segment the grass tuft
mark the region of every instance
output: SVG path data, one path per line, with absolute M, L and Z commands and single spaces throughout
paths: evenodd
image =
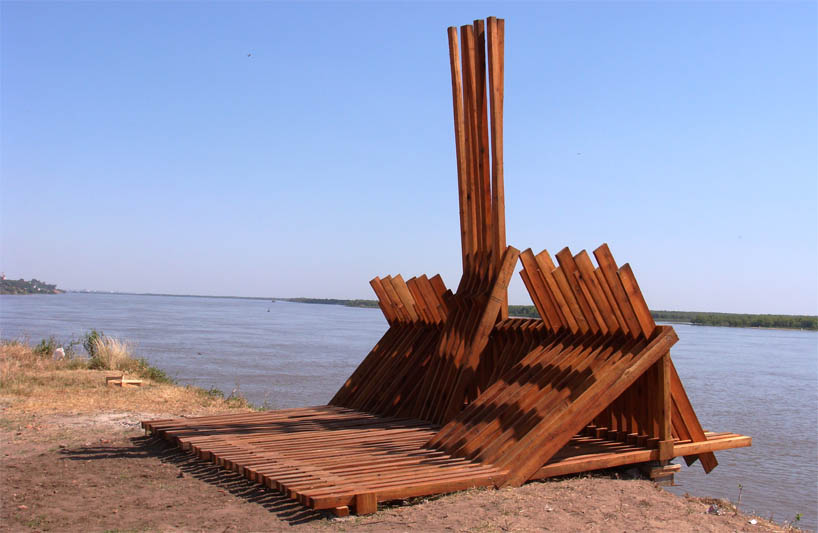
M 98 336 L 91 341 L 92 349 L 88 352 L 93 354 L 88 363 L 88 368 L 94 370 L 117 370 L 129 372 L 134 372 L 138 364 L 131 354 L 131 348 L 128 343 L 111 337 L 103 336 Z

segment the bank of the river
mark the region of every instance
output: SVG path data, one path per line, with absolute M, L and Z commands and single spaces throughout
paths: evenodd
M 786 528 L 737 511 L 729 502 L 676 496 L 653 486 L 649 481 L 606 477 L 582 477 L 530 484 L 517 489 L 467 491 L 429 500 L 396 503 L 371 516 L 336 519 L 313 512 L 237 476 L 144 437 L 139 427 L 140 419 L 246 411 L 248 407 L 199 389 L 146 380 L 142 388 L 125 389 L 105 387 L 105 376 L 116 372 L 85 369 L 68 361 L 57 362 L 34 353 L 27 345 L 0 345 L 0 434 L 2 482 L 0 489 L 0 531 L 277 531 L 281 530 L 378 531 L 525 531 L 535 529 L 563 531 L 782 531 Z M 722 514 L 708 513 L 716 505 Z
M 652 310 L 651 314 L 655 320 L 663 322 L 685 324 L 722 327 L 736 327 L 776 329 L 818 330 L 818 316 L 800 315 L 749 314 L 687 311 L 674 311 Z M 279 300 L 300 303 L 338 305 L 349 307 L 376 308 L 379 303 L 375 300 L 358 300 L 303 298 L 288 298 Z M 539 314 L 533 305 L 509 305 L 509 314 L 514 317 L 525 318 L 539 318 Z
M 23 279 L 14 280 L 6 279 L 4 275 L 0 280 L 0 295 L 15 295 L 38 294 L 62 294 L 64 291 L 57 289 L 56 284 L 48 284 L 36 279 L 27 281 Z

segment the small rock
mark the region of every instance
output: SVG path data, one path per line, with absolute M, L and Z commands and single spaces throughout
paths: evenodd
M 59 448 L 62 449 L 66 449 L 67 447 L 67 445 L 65 444 L 59 444 Z
M 25 510 L 29 508 L 25 505 L 18 505 L 17 508 L 21 510 Z
M 750 519 L 748 523 L 752 525 L 757 525 L 758 521 L 755 519 Z

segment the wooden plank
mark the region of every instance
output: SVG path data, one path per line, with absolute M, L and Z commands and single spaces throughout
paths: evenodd
M 470 214 L 466 204 L 467 193 L 466 188 L 466 181 L 464 175 L 467 170 L 466 155 L 463 101 L 457 31 L 456 27 L 449 27 L 447 31 L 448 35 L 452 90 L 454 125 L 458 187 L 458 194 L 462 264 L 463 271 L 467 269 L 467 258 L 471 251 L 469 247 L 469 237 L 466 232 L 470 223 L 468 219 Z
M 379 306 L 387 321 L 390 325 L 397 321 L 397 315 L 384 289 L 380 278 L 377 276 L 370 281 L 370 285 L 375 293 L 378 300 Z
M 503 118 L 504 96 L 504 20 L 493 17 L 489 17 L 487 21 L 490 119 L 491 153 L 492 230 L 495 268 L 495 272 L 499 272 L 500 264 L 500 252 L 506 248 L 505 209 L 503 155 Z M 508 296 L 506 291 L 501 308 L 500 320 L 508 319 Z
M 674 456 L 681 456 L 697 455 L 700 457 L 710 455 L 715 451 L 744 447 L 748 447 L 752 445 L 752 438 L 748 436 L 737 435 L 727 438 L 710 440 L 678 444 L 674 447 Z
M 656 387 L 653 393 L 658 405 L 657 410 L 659 417 L 659 428 L 658 441 L 659 448 L 660 460 L 664 461 L 672 459 L 673 449 L 673 444 L 671 430 L 671 387 L 670 356 L 669 352 L 662 356 L 655 365 L 658 371 L 658 375 L 655 383 Z
M 568 247 L 565 247 L 556 254 L 556 257 L 563 275 L 564 275 L 569 292 L 578 305 L 581 314 L 592 332 L 596 332 L 607 333 L 607 327 L 604 322 L 600 323 L 601 317 L 598 321 L 598 313 L 592 301 L 588 301 L 582 291 L 577 277 L 579 271 L 575 263 L 573 256 Z
M 460 27 L 462 48 L 461 63 L 463 82 L 464 124 L 467 170 L 464 175 L 466 184 L 466 204 L 469 211 L 467 234 L 469 235 L 469 246 L 471 260 L 484 249 L 482 240 L 481 227 L 482 207 L 480 203 L 478 171 L 479 165 L 477 119 L 476 86 L 475 46 L 474 30 L 472 25 L 464 25 Z
M 568 312 L 578 326 L 580 332 L 584 333 L 589 332 L 596 333 L 599 329 L 589 323 L 578 302 L 569 284 L 565 273 L 561 267 L 556 267 L 551 273 L 556 284 L 557 292 L 561 295 L 563 300 L 567 305 Z
M 403 304 L 394 287 L 391 276 L 386 276 L 381 279 L 382 286 L 387 297 L 394 309 L 397 317 L 397 321 L 401 323 L 408 323 L 412 321 L 411 316 Z
M 532 250 L 529 248 L 521 253 L 520 257 L 524 270 L 530 282 L 526 284 L 531 297 L 538 305 L 537 310 L 543 320 L 548 324 L 551 329 L 555 331 L 564 326 L 563 318 L 552 298 L 551 292 L 546 284 L 545 279 L 539 271 L 539 264 L 534 255 Z
M 704 442 L 706 437 L 679 377 L 672 359 L 669 364 L 670 380 L 672 399 L 678 409 L 682 422 L 689 433 L 694 442 Z M 712 452 L 699 454 L 699 458 L 706 473 L 711 471 L 719 464 Z
M 656 326 L 634 275 L 629 264 L 626 263 L 619 269 L 618 274 L 630 302 L 633 310 L 639 322 L 642 333 L 646 338 L 650 338 Z
M 575 319 L 554 278 L 552 272 L 556 269 L 546 249 L 541 251 L 535 258 L 537 265 L 537 271 L 542 279 L 545 283 L 545 287 L 553 305 L 552 307 L 560 317 L 562 324 L 574 333 L 580 332 L 580 327 Z
M 583 250 L 574 257 L 575 264 L 579 272 L 578 277 L 578 281 L 590 295 L 599 313 L 607 328 L 608 332 L 612 334 L 621 330 L 618 320 L 610 305 L 608 300 L 595 275 L 595 268 L 586 251 Z
M 355 494 L 355 508 L 356 514 L 361 515 L 371 514 L 377 512 L 377 504 L 378 502 L 376 493 L 371 492 L 364 493 Z
M 492 224 L 494 219 L 493 215 L 492 194 L 490 186 L 490 165 L 489 130 L 487 110 L 486 69 L 486 45 L 485 24 L 484 20 L 475 20 L 473 24 L 474 31 L 475 49 L 474 61 L 475 67 L 475 94 L 477 138 L 477 173 L 479 203 L 481 210 L 481 240 L 483 244 L 480 250 L 483 256 L 483 275 L 492 274 L 498 269 L 488 264 L 491 260 L 499 266 L 499 258 L 495 257 L 502 254 L 505 249 L 493 251 Z
M 598 266 L 594 271 L 594 275 L 597 281 L 597 284 L 604 294 L 609 306 L 616 318 L 619 328 L 619 330 L 626 334 L 630 333 L 628 324 L 619 308 L 601 269 Z
M 620 280 L 618 273 L 618 268 L 610 251 L 607 244 L 604 243 L 593 252 L 603 276 L 619 310 L 627 324 L 630 334 L 636 336 L 641 332 L 641 327 L 632 308 L 626 292 Z
M 436 319 L 429 305 L 427 305 L 426 301 L 420 289 L 418 279 L 414 277 L 406 281 L 406 286 L 414 303 L 415 309 L 422 321 L 428 324 L 432 324 L 436 322 Z
M 397 274 L 396 276 L 390 279 L 390 281 L 401 303 L 402 307 L 408 315 L 411 322 L 417 322 L 420 318 L 416 309 L 414 300 L 405 283 L 401 275 Z

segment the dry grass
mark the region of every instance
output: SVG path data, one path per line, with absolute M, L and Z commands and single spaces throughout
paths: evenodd
M 101 346 L 113 368 L 136 370 L 89 370 L 85 358 L 57 361 L 36 354 L 29 345 L 18 343 L 5 343 L 0 346 L 0 403 L 3 407 L 3 417 L 14 418 L 27 415 L 54 413 L 71 413 L 75 414 L 107 412 L 165 413 L 175 415 L 195 415 L 229 411 L 251 411 L 250 406 L 242 399 L 224 399 L 221 394 L 194 387 L 154 381 L 145 377 L 144 369 L 138 360 L 127 357 L 127 344 L 106 339 Z M 127 377 L 143 379 L 143 386 L 130 388 L 107 387 L 105 377 L 123 375 Z
M 100 369 L 109 370 L 136 371 L 136 360 L 132 357 L 130 345 L 126 342 L 111 337 L 103 336 L 95 338 L 92 342 L 94 347 L 95 358 L 99 363 Z

